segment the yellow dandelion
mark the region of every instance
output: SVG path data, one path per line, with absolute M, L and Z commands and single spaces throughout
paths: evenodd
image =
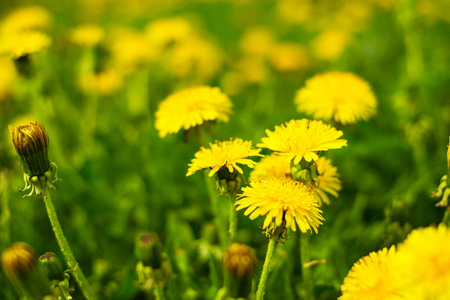
M 246 56 L 236 62 L 236 67 L 237 71 L 241 74 L 245 82 L 252 84 L 257 84 L 262 82 L 268 78 L 269 74 L 269 69 L 265 59 L 257 56 Z
M 443 225 L 436 227 L 430 227 L 417 229 L 411 232 L 403 243 L 399 245 L 396 259 L 395 266 L 401 280 L 401 286 L 407 299 L 426 299 L 443 300 L 450 299 L 450 292 L 448 285 L 450 282 L 450 229 Z
M 306 86 L 300 89 L 297 93 L 295 101 L 298 111 L 302 111 L 312 115 L 317 119 L 332 120 L 344 124 L 351 124 L 361 119 L 366 120 L 373 116 L 376 112 L 377 102 L 369 84 L 354 74 L 341 72 L 329 72 L 317 75 L 306 82 Z
M 159 50 L 163 50 L 168 47 L 184 41 L 191 38 L 196 31 L 190 22 L 186 19 L 178 17 L 170 18 L 159 19 L 152 22 L 147 26 L 146 30 L 146 35 L 151 45 Z
M 304 119 L 299 120 L 292 120 L 280 126 L 276 126 L 274 131 L 266 130 L 267 137 L 261 139 L 262 143 L 257 144 L 258 147 L 267 148 L 280 155 L 286 156 L 290 160 L 294 159 L 294 164 L 298 164 L 303 158 L 308 162 L 312 161 L 317 161 L 318 157 L 318 152 L 333 149 L 337 149 L 347 145 L 347 141 L 339 138 L 343 135 L 342 131 L 339 131 L 329 125 L 327 125 L 320 121 Z
M 10 55 L 13 59 L 17 59 L 24 56 L 35 53 L 39 52 L 47 48 L 51 43 L 50 37 L 45 34 L 40 32 L 30 31 L 25 31 L 3 36 L 3 37 L 0 43 L 0 54 L 6 54 Z
M 271 50 L 269 56 L 269 60 L 274 69 L 280 72 L 287 72 L 300 71 L 304 70 L 308 68 L 310 64 L 310 59 L 305 49 L 301 46 L 297 44 L 293 43 L 281 43 L 274 46 Z
M 91 24 L 82 25 L 77 27 L 71 31 L 70 37 L 73 43 L 77 44 L 83 47 L 87 47 L 87 48 L 96 46 L 104 37 L 105 33 L 103 29 L 97 25 Z
M 252 148 L 252 141 L 244 141 L 238 138 L 227 141 L 216 141 L 214 144 L 210 143 L 210 148 L 201 147 L 201 149 L 195 154 L 195 158 L 192 160 L 187 173 L 186 176 L 189 176 L 200 170 L 211 169 L 208 175 L 211 177 L 222 168 L 226 168 L 231 174 L 235 170 L 243 175 L 243 171 L 238 164 L 245 165 L 252 168 L 257 164 L 248 157 L 257 156 L 262 156 L 259 149 Z
M 341 189 L 341 183 L 338 172 L 336 167 L 332 165 L 331 160 L 321 157 L 316 161 L 317 166 L 318 174 L 319 181 L 318 186 L 313 185 L 309 182 L 306 183 L 312 190 L 319 200 L 319 204 L 322 205 L 322 201 L 323 202 L 330 205 L 330 201 L 328 195 L 329 194 L 335 197 L 338 197 L 338 193 Z
M 6 99 L 11 95 L 13 89 L 13 85 L 17 77 L 16 69 L 13 62 L 10 58 L 6 57 L 0 56 L 0 102 L 1 102 Z
M 279 227 L 285 222 L 285 227 L 290 228 L 295 232 L 298 225 L 301 232 L 311 231 L 318 232 L 318 228 L 322 223 L 323 219 L 317 198 L 311 192 L 309 188 L 301 183 L 292 180 L 288 178 L 280 178 L 272 177 L 249 183 L 251 187 L 246 187 L 242 188 L 243 193 L 241 194 L 236 202 L 237 207 L 236 210 L 240 210 L 246 208 L 244 214 L 253 220 L 260 216 L 266 216 L 262 228 L 268 228 L 272 226 Z
M 341 285 L 342 296 L 338 300 L 377 300 L 381 299 L 386 300 L 397 300 L 405 299 L 400 294 L 393 266 L 393 262 L 396 254 L 394 246 L 389 249 L 385 248 L 377 252 L 372 252 L 355 263 L 347 275 L 342 286 Z
M 51 21 L 51 17 L 48 11 L 41 7 L 37 6 L 28 6 L 26 7 L 19 8 L 13 11 L 4 18 L 0 25 L 1 31 L 5 33 L 17 32 L 31 30 L 39 30 L 44 29 L 50 25 Z
M 316 57 L 323 60 L 331 61 L 335 60 L 339 58 L 346 48 L 350 41 L 351 36 L 349 32 L 341 29 L 335 28 L 330 28 L 320 33 L 312 42 L 312 50 Z
M 95 74 L 91 73 L 84 73 L 80 75 L 79 82 L 79 86 L 83 92 L 88 93 L 97 93 L 105 96 L 113 94 L 121 88 L 123 84 L 123 79 L 122 74 L 113 68 L 109 67 L 109 68 Z
M 202 124 L 206 121 L 220 120 L 226 122 L 228 121 L 232 106 L 231 100 L 218 88 L 206 86 L 199 86 L 185 89 L 171 95 L 161 102 L 156 113 L 156 120 L 155 127 L 159 132 L 159 137 L 164 137 L 168 134 L 177 132 L 182 129 L 187 130 L 198 125 Z
M 254 56 L 267 56 L 275 43 L 275 38 L 273 32 L 269 29 L 262 27 L 253 27 L 246 31 L 241 39 L 240 43 L 240 47 L 243 53 L 247 55 Z
M 213 43 L 207 40 L 199 38 L 192 38 L 175 46 L 170 54 L 169 62 L 168 66 L 170 71 L 175 77 L 188 78 L 198 83 L 202 83 L 210 79 L 218 73 L 222 67 L 223 57 L 219 48 Z
M 254 181 L 263 179 L 271 177 L 286 178 L 290 176 L 290 160 L 283 156 L 276 155 L 272 153 L 271 155 L 263 157 L 254 168 L 251 172 L 249 177 L 250 181 Z

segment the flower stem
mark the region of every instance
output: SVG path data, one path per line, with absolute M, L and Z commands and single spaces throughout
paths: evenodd
M 63 232 L 56 213 L 50 194 L 49 189 L 45 187 L 45 193 L 44 200 L 49 218 L 58 243 L 68 266 L 71 269 L 73 269 L 73 275 L 78 284 L 81 291 L 87 300 L 92 300 L 97 299 L 91 287 L 87 281 L 83 273 L 71 251 L 69 244 L 66 239 Z
M 270 262 L 274 252 L 276 242 L 276 238 L 272 237 L 270 240 L 268 247 L 262 272 L 258 286 L 258 289 L 256 295 L 256 299 L 258 300 L 262 300 L 264 296 L 265 289 L 270 267 Z
M 312 298 L 312 287 L 311 270 L 308 264 L 310 262 L 309 247 L 309 235 L 308 235 L 304 233 L 300 235 L 301 266 L 302 270 L 303 288 L 305 295 L 304 299 L 307 300 L 311 300 Z
M 204 174 L 205 180 L 207 187 L 208 193 L 210 200 L 211 204 L 211 208 L 214 216 L 214 220 L 216 224 L 218 231 L 219 238 L 222 249 L 225 249 L 228 243 L 227 242 L 227 230 L 222 218 L 222 216 L 220 213 L 218 199 L 216 192 L 213 185 L 213 180 L 208 176 L 207 172 L 203 172 Z
M 156 299 L 157 300 L 164 300 L 165 298 L 161 288 L 157 283 L 155 283 L 154 290 L 154 295 Z
M 228 229 L 229 235 L 229 244 L 233 243 L 234 240 L 237 227 L 237 214 L 235 206 L 235 197 L 230 197 L 230 203 L 229 222 L 229 231 Z

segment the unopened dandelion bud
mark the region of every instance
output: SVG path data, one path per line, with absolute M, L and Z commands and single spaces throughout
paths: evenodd
M 65 278 L 64 273 L 64 269 L 63 265 L 61 261 L 55 253 L 51 252 L 47 252 L 39 258 L 39 262 L 43 268 L 44 272 L 46 273 L 47 277 L 50 281 L 54 280 L 63 281 Z
M 243 244 L 234 243 L 229 246 L 224 254 L 223 261 L 225 272 L 226 287 L 228 296 L 235 298 L 246 298 L 250 293 L 252 289 L 252 280 L 255 269 L 257 265 L 257 259 L 251 248 Z
M 241 183 L 241 179 L 238 175 L 240 174 L 235 170 L 234 169 L 231 173 L 227 167 L 221 167 L 217 173 L 217 181 L 219 189 L 221 193 L 221 195 L 226 194 L 230 194 L 231 196 L 235 196 L 238 191 L 239 191 Z
M 162 246 L 160 241 L 156 233 L 150 232 L 139 235 L 136 241 L 135 250 L 135 254 L 138 259 L 142 262 L 144 266 L 149 266 L 155 269 L 160 268 L 162 261 Z
M 28 297 L 31 299 L 40 299 L 45 295 L 50 294 L 50 291 L 48 283 L 38 263 L 38 255 L 31 247 L 24 243 L 14 243 L 12 246 L 4 251 L 1 256 L 1 260 L 3 267 L 5 273 L 17 291 L 21 296 Z
M 31 124 L 15 127 L 10 125 L 9 128 L 10 133 L 14 147 L 19 156 L 24 172 L 24 180 L 26 185 L 24 190 L 31 188 L 30 196 L 35 191 L 36 195 L 43 194 L 44 188 L 55 188 L 50 180 L 54 170 L 56 179 L 57 181 L 57 167 L 55 163 L 51 163 L 48 157 L 49 138 L 43 126 L 38 122 L 29 123 Z

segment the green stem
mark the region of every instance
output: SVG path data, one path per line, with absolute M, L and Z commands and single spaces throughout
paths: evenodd
M 234 197 L 230 197 L 230 204 L 229 223 L 229 231 L 228 229 L 229 235 L 229 244 L 233 243 L 234 240 L 237 227 L 237 213 L 236 208 L 234 204 L 235 203 L 235 199 Z
M 67 264 L 70 269 L 73 269 L 73 274 L 78 284 L 81 291 L 87 300 L 92 300 L 97 299 L 91 287 L 87 281 L 82 271 L 73 255 L 68 242 L 65 237 L 58 219 L 50 194 L 49 189 L 45 187 L 45 193 L 44 200 L 49 218 L 55 234 L 56 238 Z
M 220 214 L 218 199 L 217 194 L 214 188 L 212 178 L 209 177 L 207 172 L 204 172 L 205 182 L 207 186 L 208 193 L 210 200 L 211 204 L 211 208 L 214 215 L 214 222 L 215 222 L 218 229 L 219 238 L 222 249 L 225 249 L 227 245 L 227 230 L 224 223 L 222 219 L 222 215 Z
M 309 235 L 305 234 L 301 234 L 300 237 L 300 243 L 302 275 L 303 283 L 303 289 L 305 293 L 305 300 L 311 300 L 312 298 L 312 285 L 311 270 L 309 266 L 308 268 L 308 263 L 310 262 L 309 247 Z
M 256 299 L 258 300 L 262 300 L 264 296 L 265 289 L 268 276 L 270 267 L 270 262 L 272 258 L 274 252 L 276 241 L 276 240 L 275 236 L 270 239 L 270 241 L 268 247 L 262 272 L 258 286 L 258 289 L 256 295 Z
M 164 300 L 165 298 L 162 290 L 160 286 L 156 283 L 155 282 L 154 290 L 153 288 L 155 298 L 157 299 L 155 300 Z

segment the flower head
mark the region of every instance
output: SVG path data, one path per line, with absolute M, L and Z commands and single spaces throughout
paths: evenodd
M 337 167 L 333 166 L 330 160 L 321 156 L 316 162 L 318 174 L 319 182 L 317 186 L 312 184 L 309 181 L 307 184 L 319 200 L 320 206 L 323 202 L 327 204 L 331 204 L 328 195 L 329 194 L 335 197 L 338 197 L 338 193 L 341 189 L 341 182 L 337 171 Z
M 250 181 L 254 181 L 266 178 L 272 177 L 285 178 L 289 177 L 291 169 L 290 168 L 290 160 L 285 157 L 287 156 L 283 156 L 272 154 L 271 155 L 263 157 L 255 166 L 250 175 Z
M 24 276 L 32 271 L 38 262 L 38 256 L 36 252 L 28 245 L 24 243 L 13 243 L 10 248 L 6 249 L 1 256 L 1 261 L 6 274 L 11 278 L 18 278 Z
M 83 25 L 76 28 L 72 30 L 71 35 L 71 39 L 74 43 L 87 48 L 96 46 L 103 38 L 105 34 L 104 30 L 100 27 L 96 25 L 89 24 Z
M 43 29 L 49 26 L 51 22 L 51 17 L 47 10 L 41 7 L 37 6 L 29 6 L 25 7 L 19 8 L 13 11 L 8 15 L 4 18 L 1 24 L 1 29 L 3 33 L 17 32 L 29 30 L 38 30 Z
M 234 277 L 241 277 L 252 276 L 255 269 L 257 265 L 257 259 L 251 248 L 244 244 L 234 243 L 229 246 L 224 254 L 223 261 L 225 269 L 228 273 Z
M 304 70 L 309 67 L 310 61 L 305 49 L 301 46 L 297 44 L 293 43 L 281 43 L 275 45 L 271 50 L 269 58 L 270 62 L 275 70 L 282 72 L 300 71 Z
M 443 225 L 436 227 L 430 227 L 417 229 L 411 232 L 403 243 L 398 246 L 398 251 L 396 256 L 395 267 L 398 272 L 402 289 L 405 293 L 406 299 L 434 299 L 439 300 L 450 299 L 450 291 L 447 286 L 450 281 L 450 229 Z
M 27 55 L 36 53 L 41 51 L 47 48 L 51 43 L 50 37 L 43 33 L 34 31 L 26 31 L 22 32 L 18 32 L 8 35 L 3 36 L 0 45 L 0 54 L 5 54 L 9 55 L 14 59 L 18 59 Z
M 54 188 L 51 182 L 50 178 L 54 170 L 56 170 L 55 177 L 57 177 L 57 169 L 56 164 L 49 162 L 48 154 L 49 138 L 43 126 L 38 122 L 29 123 L 31 124 L 14 127 L 10 125 L 9 128 L 10 133 L 14 147 L 19 156 L 24 172 L 24 180 L 26 184 L 25 189 L 31 188 L 30 196 L 36 190 L 36 195 L 43 193 L 44 187 Z
M 262 143 L 257 144 L 258 147 L 267 148 L 280 155 L 286 156 L 290 160 L 294 159 L 294 164 L 298 164 L 303 158 L 308 162 L 315 161 L 318 159 L 318 152 L 333 149 L 337 149 L 347 145 L 347 141 L 339 138 L 343 133 L 328 125 L 326 125 L 320 121 L 303 119 L 301 120 L 292 120 L 280 126 L 276 126 L 274 131 L 266 130 L 267 137 L 262 138 Z
M 222 168 L 226 168 L 232 174 L 235 170 L 243 175 L 243 171 L 238 164 L 246 165 L 251 168 L 257 164 L 252 160 L 248 158 L 252 156 L 262 156 L 259 149 L 252 148 L 252 141 L 244 141 L 238 138 L 220 142 L 216 141 L 214 144 L 210 143 L 210 148 L 201 147 L 200 151 L 197 152 L 189 165 L 189 169 L 186 176 L 189 176 L 200 170 L 211 169 L 208 176 L 212 176 Z
M 404 299 L 400 294 L 396 279 L 392 262 L 396 254 L 394 246 L 389 249 L 385 248 L 377 252 L 372 252 L 355 263 L 347 275 L 341 288 L 343 294 L 338 300 L 357 300 L 361 299 L 374 300 L 382 299 L 389 300 L 399 300 Z
M 281 227 L 285 221 L 285 228 L 290 228 L 295 232 L 298 224 L 301 232 L 311 231 L 318 232 L 318 228 L 322 223 L 323 219 L 317 198 L 311 192 L 309 188 L 301 183 L 292 180 L 288 178 L 280 178 L 272 177 L 249 183 L 251 187 L 243 187 L 243 192 L 236 202 L 237 210 L 246 209 L 243 215 L 249 215 L 251 221 L 262 215 L 266 217 L 262 228 Z
M 200 86 L 182 90 L 171 95 L 161 102 L 156 113 L 156 128 L 159 132 L 159 137 L 164 137 L 168 134 L 177 132 L 183 129 L 187 130 L 198 125 L 202 124 L 206 121 L 218 120 L 227 122 L 231 111 L 232 104 L 228 96 L 221 92 L 219 88 L 215 88 L 207 86 Z
M 317 119 L 332 120 L 344 124 L 351 124 L 361 119 L 366 120 L 373 116 L 376 112 L 377 102 L 369 84 L 354 74 L 341 72 L 330 72 L 317 75 L 306 82 L 306 86 L 300 89 L 297 93 L 295 101 L 297 105 L 297 109 L 312 115 Z

